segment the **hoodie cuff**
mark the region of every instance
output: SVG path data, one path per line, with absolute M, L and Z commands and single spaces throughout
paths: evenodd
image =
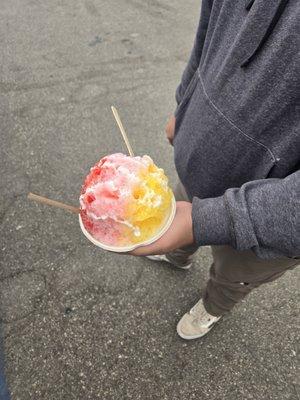
M 200 199 L 196 197 L 193 198 L 192 207 L 192 215 L 194 239 L 199 246 L 214 245 L 230 245 L 234 247 L 234 242 L 231 227 L 231 220 L 225 202 L 224 196 L 216 197 L 216 198 Z

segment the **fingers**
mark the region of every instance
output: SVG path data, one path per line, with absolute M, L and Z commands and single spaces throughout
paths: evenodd
M 149 245 L 147 246 L 141 246 L 132 251 L 130 254 L 136 256 L 145 256 L 149 255 L 158 254 L 158 253 L 160 249 L 156 247 L 158 246 Z
M 135 256 L 143 256 L 161 254 L 165 254 L 166 250 L 167 249 L 169 240 L 168 239 L 167 234 L 166 232 L 163 236 L 151 244 L 145 246 L 141 246 L 132 251 L 131 254 Z

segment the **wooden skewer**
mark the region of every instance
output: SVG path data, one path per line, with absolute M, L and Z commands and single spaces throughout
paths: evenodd
M 76 207 L 70 205 L 64 204 L 64 203 L 49 199 L 45 197 L 37 195 L 38 194 L 29 193 L 27 197 L 28 197 L 28 199 L 41 203 L 63 209 L 71 212 L 75 214 L 79 214 L 80 213 L 80 209 Z
M 122 123 L 119 115 L 118 112 L 114 106 L 111 106 L 111 109 L 118 125 L 127 148 L 128 152 L 131 157 L 134 157 L 134 154 L 130 144 L 126 133 Z

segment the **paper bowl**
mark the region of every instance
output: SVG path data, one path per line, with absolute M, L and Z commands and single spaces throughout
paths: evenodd
M 79 221 L 80 227 L 83 233 L 86 237 L 89 240 L 95 245 L 105 250 L 121 253 L 124 252 L 128 252 L 142 246 L 148 245 L 155 242 L 157 240 L 168 230 L 172 223 L 174 219 L 176 211 L 176 201 L 173 195 L 172 201 L 172 205 L 170 214 L 164 225 L 156 235 L 146 241 L 130 246 L 124 246 L 120 247 L 107 245 L 96 240 L 85 228 L 82 221 L 80 213 L 79 216 Z

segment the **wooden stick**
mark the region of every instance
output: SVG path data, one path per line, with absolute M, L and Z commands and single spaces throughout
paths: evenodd
M 134 157 L 134 154 L 130 144 L 126 133 L 122 123 L 119 115 L 118 112 L 114 106 L 111 106 L 111 109 L 118 125 L 127 148 L 128 152 L 131 157 Z
M 41 203 L 51 206 L 52 206 L 66 210 L 76 214 L 78 214 L 80 213 L 80 209 L 73 206 L 69 205 L 53 200 L 47 198 L 42 196 L 36 195 L 38 194 L 29 193 L 27 197 L 28 197 L 28 199 Z

